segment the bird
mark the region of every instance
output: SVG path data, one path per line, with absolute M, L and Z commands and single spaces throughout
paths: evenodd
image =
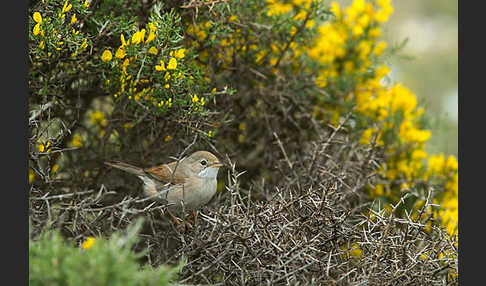
M 207 151 L 196 151 L 190 155 L 182 158 L 181 160 L 148 168 L 142 168 L 118 161 L 107 161 L 105 164 L 112 167 L 117 168 L 137 176 L 143 183 L 143 193 L 146 197 L 150 197 L 168 203 L 168 214 L 178 223 L 174 213 L 179 214 L 192 211 L 192 216 L 202 206 L 208 203 L 215 194 L 217 189 L 217 177 L 219 168 L 225 165 L 215 156 Z

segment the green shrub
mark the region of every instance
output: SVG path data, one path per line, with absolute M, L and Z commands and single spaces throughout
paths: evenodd
M 128 228 L 126 234 L 114 233 L 109 239 L 88 237 L 80 246 L 75 246 L 71 241 L 66 241 L 57 230 L 43 232 L 38 238 L 29 240 L 29 285 L 161 285 L 167 285 L 176 277 L 183 264 L 175 267 L 161 266 L 153 269 L 148 265 L 140 269 L 138 260 L 144 253 L 134 253 L 131 249 L 137 238 L 138 231 L 141 226 L 141 220 Z

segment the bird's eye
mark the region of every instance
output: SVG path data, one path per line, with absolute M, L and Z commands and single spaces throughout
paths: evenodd
M 207 165 L 207 161 L 205 160 L 203 160 L 200 162 L 202 166 L 206 166 Z

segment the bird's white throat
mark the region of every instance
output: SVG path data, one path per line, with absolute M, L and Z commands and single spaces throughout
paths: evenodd
M 216 178 L 218 173 L 219 168 L 208 167 L 199 172 L 198 176 L 204 178 Z

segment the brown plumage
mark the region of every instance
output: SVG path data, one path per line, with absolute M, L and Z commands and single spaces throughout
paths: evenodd
M 182 210 L 189 211 L 194 210 L 207 203 L 216 192 L 217 181 L 216 178 L 219 168 L 224 165 L 212 153 L 205 151 L 199 151 L 181 159 L 178 164 L 177 161 L 149 168 L 140 168 L 120 161 L 104 162 L 108 165 L 138 176 L 144 183 L 143 187 L 145 195 L 167 202 L 171 211 L 180 213 Z

